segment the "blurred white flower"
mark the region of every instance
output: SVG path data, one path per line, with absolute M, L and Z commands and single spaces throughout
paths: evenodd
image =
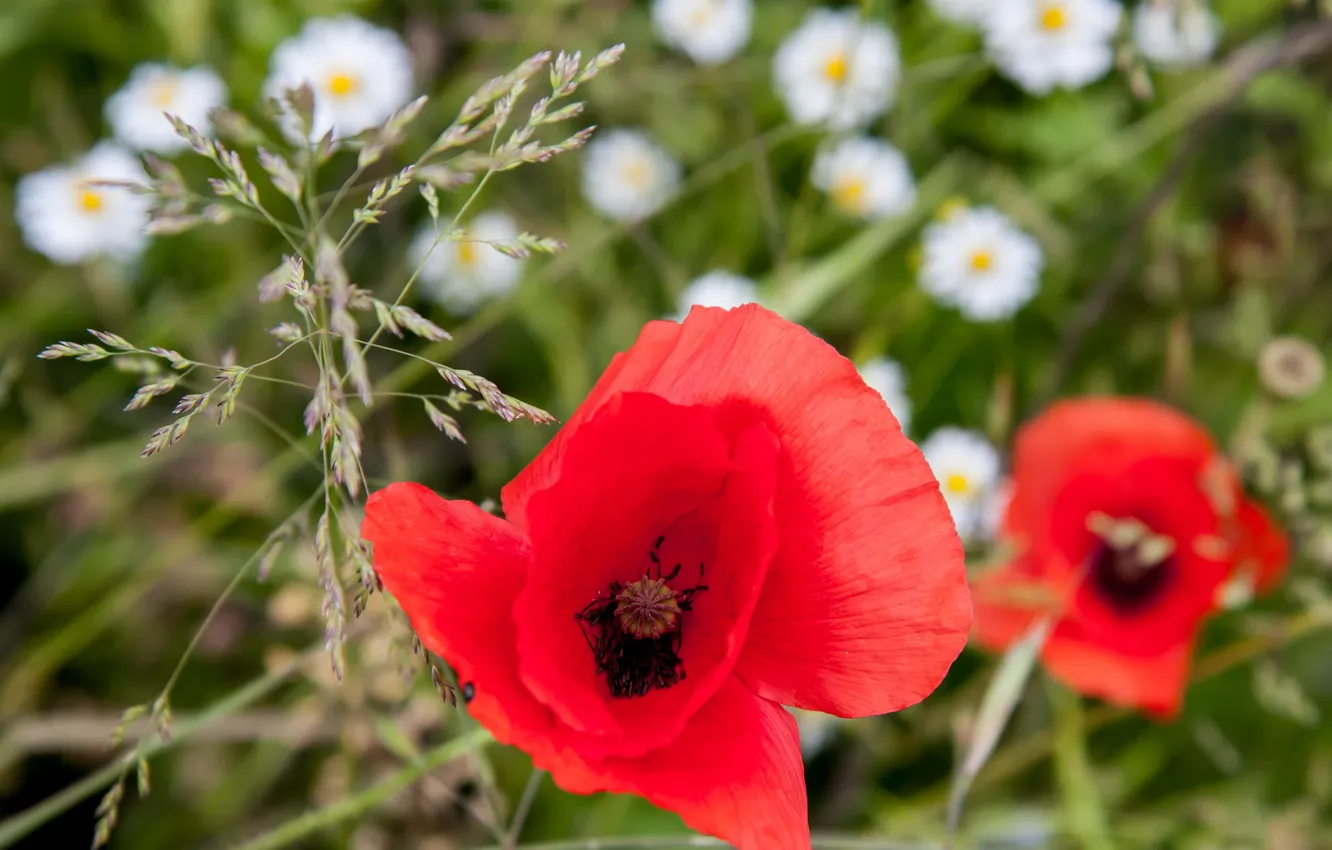
M 703 65 L 719 64 L 732 58 L 749 42 L 752 28 L 753 0 L 653 0 L 652 13 L 654 24 L 661 39 L 667 44 L 686 53 L 696 62 Z
M 106 118 L 116 139 L 131 148 L 168 155 L 176 153 L 188 147 L 188 142 L 176 133 L 165 113 L 173 114 L 206 136 L 212 132 L 208 112 L 226 101 L 227 91 L 222 79 L 209 67 L 182 69 L 159 63 L 143 63 L 134 68 L 126 83 L 107 100 L 104 109 Z
M 1095 81 L 1111 69 L 1114 59 L 1112 40 L 1121 20 L 1122 8 L 1117 0 L 1007 0 L 994 6 L 986 23 L 986 48 L 1000 71 L 1031 94 L 1046 95 L 1056 88 L 1076 89 Z
M 875 357 L 859 365 L 859 373 L 866 384 L 881 395 L 905 432 L 909 427 L 912 410 L 910 399 L 906 394 L 906 374 L 900 363 L 885 357 Z
M 996 0 L 929 0 L 929 6 L 941 17 L 959 24 L 976 26 L 984 24 Z
M 807 762 L 825 749 L 834 739 L 840 725 L 846 721 L 842 718 L 818 712 L 801 709 L 787 706 L 787 710 L 796 718 L 802 755 Z
M 107 180 L 147 183 L 147 177 L 138 159 L 123 149 L 109 142 L 101 142 L 72 164 L 53 166 L 20 178 L 15 189 L 15 217 L 27 245 L 58 263 L 72 265 L 99 255 L 123 261 L 135 258 L 145 246 L 150 199 L 127 188 L 91 185 L 88 181 Z
M 849 215 L 870 219 L 887 217 L 906 211 L 915 201 L 915 187 L 909 165 L 901 152 L 886 141 L 868 137 L 853 137 L 843 139 L 830 148 L 821 150 L 813 164 L 812 181 L 816 187 L 829 194 L 837 207 Z
M 615 220 L 637 221 L 653 214 L 669 200 L 680 180 L 680 166 L 664 149 L 642 131 L 616 128 L 595 136 L 584 152 L 582 181 L 583 193 L 591 205 L 608 218 Z
M 1012 495 L 1012 481 L 1006 478 L 992 487 L 985 500 L 982 510 L 981 520 L 978 529 L 978 536 L 988 541 L 993 541 L 999 538 L 1003 528 L 1003 524 Z
M 458 241 L 442 240 L 430 250 L 438 235 L 433 224 L 427 224 L 417 235 L 410 246 L 409 255 L 413 263 L 421 266 L 420 281 L 425 284 L 425 292 L 454 314 L 465 314 L 474 310 L 484 301 L 504 295 L 512 290 L 522 275 L 524 261 L 508 256 L 487 243 L 514 240 L 520 233 L 520 229 L 511 217 L 502 212 L 493 211 L 478 215 L 466 225 Z
M 676 320 L 683 320 L 693 306 L 715 307 L 725 309 L 732 309 L 747 303 L 762 303 L 758 288 L 752 280 L 744 276 L 723 270 L 713 270 L 702 275 L 691 281 L 680 295 Z
M 398 34 L 351 16 L 309 20 L 297 35 L 278 44 L 270 60 L 270 73 L 264 85 L 266 95 L 280 99 L 285 91 L 309 82 L 314 92 L 315 107 L 311 138 L 318 139 L 331 129 L 337 137 L 348 136 L 381 124 L 394 112 L 411 99 L 414 85 L 411 55 Z
M 897 40 L 890 29 L 880 21 L 862 22 L 856 10 L 816 8 L 808 12 L 800 26 L 781 43 L 773 59 L 773 74 L 777 91 L 792 118 L 799 124 L 825 124 L 831 129 L 842 130 L 865 125 L 888 110 L 893 101 L 900 78 L 901 64 Z
M 1178 0 L 1174 3 L 1163 0 L 1145 0 L 1136 7 L 1133 18 L 1133 39 L 1138 52 L 1152 63 L 1169 68 L 1184 68 L 1199 65 L 1209 58 L 1217 46 L 1221 24 L 1203 0 Z
M 965 541 L 978 540 L 986 531 L 987 511 L 993 511 L 990 502 L 1000 477 L 1000 458 L 998 452 L 981 433 L 946 425 L 934 432 L 919 446 L 940 484 L 941 491 L 951 512 L 960 537 Z
M 957 307 L 964 316 L 975 321 L 995 321 L 1010 317 L 1033 298 L 1038 289 L 1044 258 L 1039 244 L 1004 215 L 991 207 L 957 209 L 942 220 L 931 223 L 923 232 L 919 283 L 923 289 L 941 303 Z

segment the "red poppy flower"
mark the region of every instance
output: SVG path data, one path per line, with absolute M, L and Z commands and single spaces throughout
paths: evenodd
M 1002 649 L 1023 634 L 1037 617 L 1053 612 L 1058 619 L 1043 649 L 1042 660 L 1051 674 L 1079 691 L 1169 717 L 1178 711 L 1186 684 L 1193 642 L 1206 616 L 1218 608 L 1224 587 L 1233 579 L 1247 577 L 1261 591 L 1280 577 L 1287 555 L 1286 539 L 1259 507 L 1244 498 L 1233 470 L 1202 428 L 1178 412 L 1152 401 L 1120 398 L 1086 398 L 1059 403 L 1020 429 L 1014 451 L 1012 495 L 1004 521 L 1004 534 L 1017 553 L 1011 563 L 983 575 L 974 583 L 978 641 Z
M 697 308 L 682 322 L 650 322 L 630 351 L 617 356 L 578 411 L 548 446 L 501 494 L 507 521 L 464 501 L 446 501 L 418 484 L 395 484 L 371 496 L 363 528 L 385 587 L 397 598 L 426 645 L 452 664 L 473 695 L 469 711 L 501 741 L 522 748 L 568 792 L 632 792 L 679 814 L 689 826 L 751 850 L 810 848 L 798 727 L 784 704 L 853 718 L 894 711 L 918 702 L 936 687 L 965 643 L 971 616 L 961 546 L 931 470 L 881 400 L 833 348 L 767 310 L 751 305 L 731 311 Z

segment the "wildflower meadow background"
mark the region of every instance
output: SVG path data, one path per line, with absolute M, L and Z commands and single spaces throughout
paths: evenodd
M 649 320 L 682 318 L 692 305 L 761 304 L 835 346 L 882 396 L 935 471 L 976 575 L 1007 558 L 1001 526 L 1017 429 L 1056 400 L 1093 393 L 1154 397 L 1200 422 L 1289 540 L 1292 554 L 1274 588 L 1237 574 L 1201 631 L 1181 712 L 1165 718 L 1080 695 L 1046 674 L 1029 639 L 1002 654 L 968 646 L 934 695 L 900 713 L 849 721 L 798 712 L 816 848 L 1260 848 L 1332 848 L 1332 382 L 1323 379 L 1332 325 L 1332 5 L 1318 0 L 871 0 L 841 5 L 768 0 L 6 0 L 0 7 L 0 785 L 0 847 L 163 848 L 658 848 L 719 845 L 635 796 L 566 794 L 467 717 L 468 686 L 421 646 L 379 586 L 358 529 L 366 493 L 405 479 L 489 508 Z

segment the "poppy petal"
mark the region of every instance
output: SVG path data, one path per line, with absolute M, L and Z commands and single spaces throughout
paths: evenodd
M 525 528 L 527 500 L 550 483 L 571 436 L 615 390 L 651 392 L 679 404 L 714 407 L 723 428 L 733 437 L 756 423 L 765 425 L 780 441 L 776 511 L 782 544 L 771 568 L 736 671 L 761 697 L 839 716 L 865 716 L 897 710 L 919 701 L 935 688 L 965 643 L 971 615 L 961 544 L 935 479 L 918 448 L 906 438 L 881 397 L 866 386 L 848 359 L 804 329 L 755 304 L 735 309 L 694 308 L 682 324 L 656 322 L 646 327 L 636 345 L 614 363 L 587 401 L 539 458 L 503 491 L 506 515 Z
M 676 322 L 654 321 L 646 323 L 632 349 L 616 355 L 581 405 L 532 462 L 501 490 L 501 498 L 506 518 L 520 528 L 527 529 L 527 502 L 536 493 L 550 486 L 557 479 L 567 443 L 577 431 L 606 401 L 614 392 L 639 388 L 647 383 L 678 341 L 681 326 Z
M 692 717 L 675 742 L 640 759 L 610 759 L 592 764 L 592 771 L 605 771 L 593 785 L 567 785 L 554 773 L 555 782 L 572 791 L 604 790 L 641 795 L 661 808 L 676 812 L 694 830 L 718 837 L 741 850 L 808 850 L 810 843 L 806 789 L 796 720 L 785 708 L 756 696 L 734 677 L 728 677 L 712 699 Z
M 528 501 L 527 516 L 533 551 L 533 568 L 514 608 L 522 681 L 567 725 L 581 734 L 568 739 L 587 756 L 640 754 L 669 742 L 728 676 L 736 660 L 777 541 L 772 507 L 777 440 L 760 425 L 748 430 L 730 448 L 705 407 L 680 407 L 650 394 L 632 393 L 615 396 L 564 446 L 564 468 L 554 484 Z M 583 617 L 610 594 L 607 587 L 675 573 L 673 564 L 683 570 L 669 585 L 677 590 L 705 587 L 690 595 L 689 608 L 678 615 L 679 652 L 687 675 L 680 682 L 630 698 L 610 694 L 604 674 L 597 671 L 594 635 L 620 625 L 589 626 Z
M 776 510 L 781 539 L 736 670 L 761 697 L 801 708 L 847 717 L 886 713 L 912 705 L 933 691 L 965 644 L 972 614 L 961 543 L 935 478 L 919 449 L 905 437 L 881 396 L 866 386 L 850 361 L 808 331 L 754 304 L 729 311 L 696 307 L 685 321 L 679 344 L 655 372 L 648 388 L 682 404 L 713 404 L 738 427 L 755 420 L 764 423 L 781 441 Z
M 1055 567 L 1046 576 L 1053 583 L 1066 571 L 1073 574 L 1086 562 L 1087 576 L 1069 606 L 1067 617 L 1080 623 L 1088 640 L 1135 655 L 1146 655 L 1187 639 L 1199 621 L 1215 608 L 1217 593 L 1233 571 L 1229 553 L 1210 550 L 1207 541 L 1221 538 L 1230 523 L 1219 516 L 1211 499 L 1198 484 L 1202 471 L 1211 461 L 1149 454 L 1124 464 L 1120 472 L 1106 476 L 1098 472 L 1072 475 L 1053 503 L 1045 565 Z M 1155 533 L 1167 536 L 1174 544 L 1173 555 L 1161 566 L 1161 582 L 1145 602 L 1127 607 L 1103 593 L 1097 580 L 1099 554 L 1106 544 L 1088 525 L 1088 518 L 1097 512 L 1112 517 L 1131 517 L 1146 523 Z
M 1285 535 L 1264 509 L 1254 503 L 1246 501 L 1239 507 L 1238 518 L 1242 534 L 1242 540 L 1238 561 L 1242 566 L 1247 559 L 1256 562 L 1256 576 L 1255 589 L 1259 592 L 1266 592 L 1276 585 L 1283 576 L 1289 556 L 1289 544 Z
M 1006 515 L 1005 528 L 1018 545 L 1048 540 L 1056 503 L 1070 480 L 1077 476 L 1096 476 L 1106 480 L 1125 476 L 1126 467 L 1152 455 L 1194 462 L 1201 471 L 1215 455 L 1215 446 L 1206 431 L 1175 409 L 1148 399 L 1092 396 L 1058 402 L 1019 429 L 1013 449 L 1014 494 Z
M 374 546 L 374 563 L 387 591 L 396 598 L 426 647 L 452 664 L 461 682 L 471 684 L 473 695 L 467 712 L 489 730 L 500 743 L 515 745 L 528 752 L 539 767 L 557 772 L 570 784 L 596 782 L 583 759 L 560 736 L 553 717 L 522 685 L 518 677 L 518 658 L 513 639 L 512 602 L 525 582 L 529 556 L 526 542 L 513 526 L 466 501 L 445 500 L 418 483 L 396 483 L 369 496 L 361 535 Z
M 1052 676 L 1081 693 L 1101 697 L 1112 703 L 1138 708 L 1164 718 L 1170 718 L 1178 714 L 1186 687 L 1192 650 L 1192 641 L 1181 643 L 1150 656 L 1131 656 L 1091 643 L 1064 636 L 1062 623 L 1050 637 L 1042 653 L 1042 660 Z
M 972 581 L 974 612 L 973 633 L 978 643 L 990 649 L 1003 650 L 1027 633 L 1037 618 L 1055 609 L 1061 600 L 1056 591 L 1034 576 L 1028 559 L 1020 558 L 1016 561 L 981 572 Z

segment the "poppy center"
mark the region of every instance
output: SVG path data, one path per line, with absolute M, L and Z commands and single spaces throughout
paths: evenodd
M 1092 554 L 1088 579 L 1097 594 L 1112 608 L 1122 614 L 1133 614 L 1150 605 L 1166 587 L 1175 572 L 1174 542 L 1171 538 L 1155 534 L 1135 520 L 1119 520 L 1106 527 L 1106 533 L 1099 534 L 1101 541 Z
M 680 576 L 683 564 L 678 563 L 664 576 L 659 551 L 665 538 L 659 536 L 649 552 L 651 565 L 641 578 L 627 583 L 610 582 L 608 596 L 599 596 L 575 615 L 594 658 L 597 672 L 604 675 L 612 698 L 642 697 L 652 690 L 670 687 L 686 678 L 681 654 L 684 613 L 692 610 L 694 594 L 709 588 L 701 583 L 678 591 L 669 584 Z M 702 579 L 703 567 L 700 563 L 699 574 Z
M 667 585 L 664 579 L 645 577 L 628 584 L 616 595 L 616 617 L 623 632 L 635 638 L 657 638 L 678 628 L 681 610 L 676 592 Z

